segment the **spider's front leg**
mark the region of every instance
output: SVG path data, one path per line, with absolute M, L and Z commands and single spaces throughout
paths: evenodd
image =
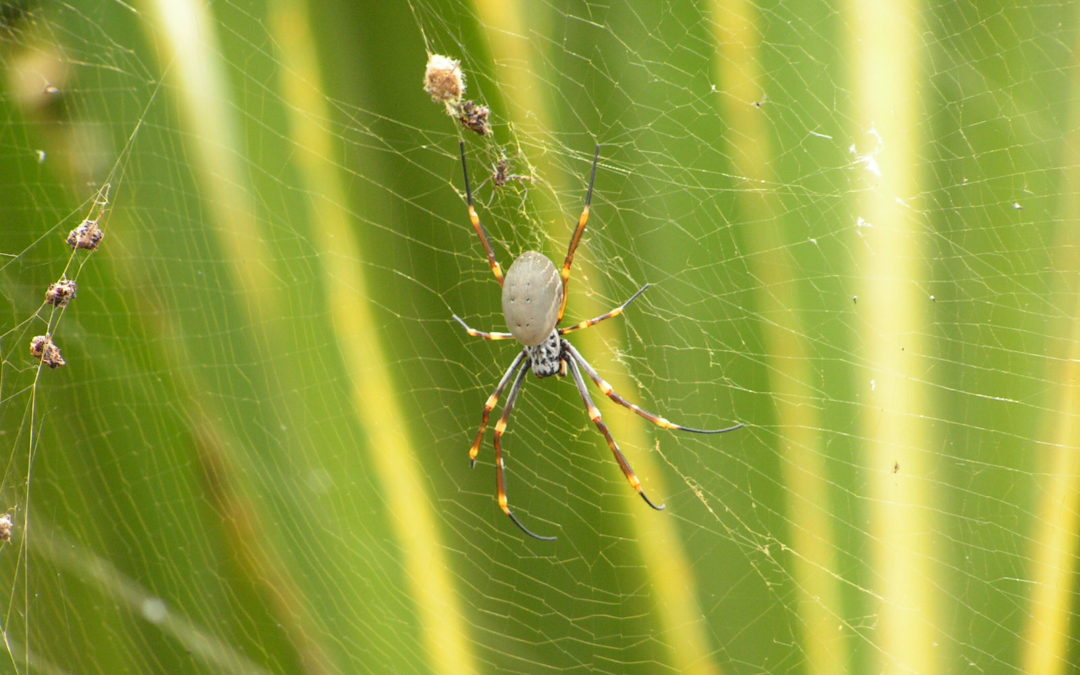
M 567 299 L 567 287 L 571 274 L 571 268 L 575 253 L 580 243 L 589 219 L 590 213 L 592 196 L 596 178 L 599 158 L 600 146 L 596 145 L 589 185 L 583 210 L 571 239 L 566 257 L 560 273 L 563 294 L 557 320 L 561 321 L 565 312 Z
M 471 223 L 479 237 L 485 250 L 489 265 L 501 286 L 504 280 L 502 269 L 496 259 L 494 252 L 487 235 L 486 230 L 483 226 L 475 209 L 468 174 L 465 150 L 465 143 L 463 139 L 460 143 L 460 149 L 469 217 Z

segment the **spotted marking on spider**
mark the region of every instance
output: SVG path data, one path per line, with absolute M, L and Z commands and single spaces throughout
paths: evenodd
M 460 148 L 469 218 L 483 246 L 492 272 L 502 287 L 502 308 L 509 332 L 484 332 L 472 328 L 456 315 L 452 316 L 470 335 L 488 340 L 516 339 L 523 347 L 484 404 L 481 425 L 469 452 L 470 461 L 474 467 L 493 410 L 508 385 L 510 389 L 501 415 L 495 425 L 494 440 L 496 472 L 497 501 L 502 511 L 526 534 L 539 540 L 556 540 L 554 536 L 538 535 L 524 526 L 510 509 L 507 495 L 502 440 L 526 375 L 531 371 L 539 378 L 571 374 L 589 417 L 603 435 L 627 481 L 649 506 L 662 511 L 666 505 L 654 503 L 645 493 L 638 478 L 605 424 L 587 389 L 582 370 L 604 395 L 662 428 L 704 434 L 724 433 L 741 428 L 742 424 L 720 429 L 709 430 L 686 427 L 649 412 L 628 401 L 616 392 L 563 336 L 618 316 L 648 289 L 648 283 L 621 305 L 602 315 L 565 327 L 559 327 L 564 315 L 567 301 L 566 289 L 570 278 L 573 259 L 589 219 L 591 202 L 597 171 L 600 147 L 596 147 L 586 199 L 561 270 L 546 256 L 536 251 L 527 251 L 517 258 L 505 274 L 498 263 L 486 232 L 475 209 L 469 182 L 464 140 Z

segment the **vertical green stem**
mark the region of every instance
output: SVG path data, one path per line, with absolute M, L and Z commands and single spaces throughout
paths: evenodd
M 925 296 L 926 261 L 924 223 L 910 201 L 920 193 L 918 178 L 920 135 L 917 123 L 921 109 L 920 4 L 911 0 L 883 3 L 870 0 L 852 0 L 847 8 L 852 72 L 854 138 L 863 190 L 855 202 L 856 223 L 850 247 L 856 253 L 858 353 L 862 356 L 857 388 L 862 400 L 860 425 L 865 444 L 864 464 L 867 474 L 872 578 L 867 582 L 875 596 L 877 671 L 935 673 L 941 663 L 951 662 L 937 629 L 944 623 L 937 600 L 944 582 L 932 561 L 943 559 L 934 536 L 935 495 L 928 490 L 938 469 L 932 460 L 940 443 L 926 423 L 933 408 L 932 392 L 925 387 L 927 369 Z
M 778 427 L 784 430 L 780 451 L 784 453 L 784 482 L 788 493 L 787 514 L 794 573 L 801 596 L 799 607 L 808 672 L 833 673 L 844 671 L 844 651 L 836 642 L 844 636 L 835 629 L 842 611 L 834 569 L 836 544 L 831 526 L 824 451 L 818 430 L 822 427 L 818 409 L 812 405 L 812 348 L 806 343 L 807 332 L 797 309 L 803 306 L 798 295 L 800 272 L 783 231 L 773 191 L 740 191 L 738 197 L 742 232 L 754 278 L 760 280 L 757 301 L 759 314 L 770 319 L 761 323 L 771 363 L 769 385 L 775 401 Z M 774 185 L 772 140 L 765 123 L 766 111 L 753 104 L 766 98 L 760 59 L 760 28 L 753 4 L 744 0 L 713 3 L 712 10 L 715 44 L 714 70 L 722 92 L 719 99 L 724 120 L 732 130 L 724 137 L 730 149 L 734 173 L 755 184 Z
M 314 236 L 322 253 L 325 295 L 334 298 L 329 307 L 336 338 L 351 377 L 354 410 L 368 439 L 367 446 L 387 501 L 387 508 L 403 559 L 403 575 L 416 606 L 422 640 L 432 672 L 465 673 L 477 671 L 470 638 L 452 581 L 432 501 L 425 490 L 415 444 L 406 432 L 412 425 L 397 396 L 387 357 L 367 286 L 357 261 L 372 258 L 353 234 L 354 226 L 347 211 L 348 199 L 335 161 L 334 140 L 321 121 L 330 117 L 320 83 L 320 75 L 308 18 L 299 2 L 277 1 L 271 24 L 281 50 L 284 99 L 289 103 L 292 138 L 301 179 L 309 195 Z

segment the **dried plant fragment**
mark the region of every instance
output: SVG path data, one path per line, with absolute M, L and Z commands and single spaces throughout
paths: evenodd
M 47 303 L 62 308 L 67 306 L 70 301 L 76 297 L 77 293 L 77 285 L 75 281 L 66 278 L 50 285 L 47 290 L 45 297 Z
M 481 105 L 470 100 L 464 102 L 458 111 L 458 118 L 464 128 L 474 131 L 479 135 L 484 136 L 491 133 L 491 129 L 489 121 L 490 114 L 490 110 L 487 106 Z
M 104 237 L 105 233 L 99 226 L 97 220 L 86 219 L 69 233 L 67 243 L 75 249 L 96 250 Z
M 51 368 L 55 368 L 66 365 L 66 361 L 63 358 L 59 347 L 53 342 L 50 334 L 33 337 L 30 347 L 30 352 L 32 356 Z

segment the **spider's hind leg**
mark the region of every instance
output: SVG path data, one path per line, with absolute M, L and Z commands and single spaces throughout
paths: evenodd
M 506 371 L 493 392 L 486 401 L 484 405 L 481 425 L 476 435 L 474 442 L 469 451 L 470 467 L 475 467 L 480 447 L 489 422 L 491 412 L 497 404 L 504 389 L 517 372 L 526 357 L 526 353 L 522 350 Z
M 672 430 L 677 430 L 701 434 L 719 434 L 741 429 L 744 425 L 740 423 L 729 427 L 718 429 L 699 429 L 676 424 L 665 418 L 650 412 L 630 402 L 614 391 L 611 385 L 605 381 L 574 347 L 567 341 L 565 347 L 568 359 L 583 368 L 596 385 L 608 398 L 638 414 L 661 428 Z
M 498 502 L 501 509 L 517 527 L 530 536 L 539 540 L 550 541 L 556 540 L 557 537 L 539 535 L 526 528 L 510 510 L 506 491 L 505 470 L 504 466 L 501 440 L 506 428 L 528 370 L 528 368 L 521 368 L 510 390 L 503 412 L 495 426 L 494 444 L 495 450 L 497 493 Z
M 608 429 L 602 420 L 601 414 L 589 395 L 578 365 L 574 360 L 569 360 L 569 365 L 580 395 L 586 407 L 590 418 L 605 437 L 614 456 L 629 483 L 649 506 L 656 510 L 663 510 L 667 507 L 663 504 L 657 505 L 645 493 L 638 478 Z

